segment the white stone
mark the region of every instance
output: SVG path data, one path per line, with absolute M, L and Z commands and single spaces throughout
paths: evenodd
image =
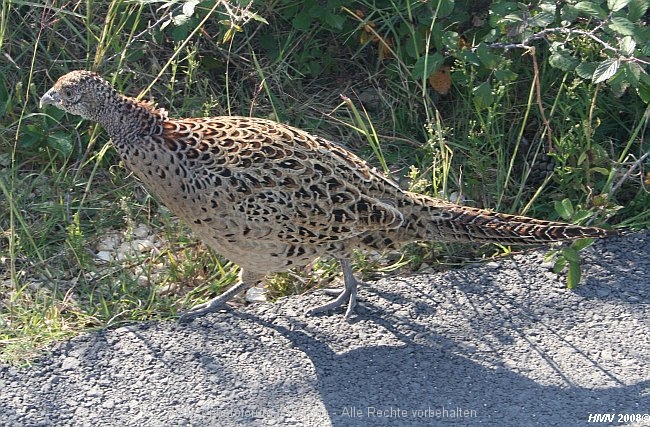
M 246 301 L 249 302 L 263 302 L 267 301 L 265 289 L 261 287 L 252 287 L 247 290 L 246 295 Z
M 102 261 L 109 262 L 114 260 L 114 255 L 113 253 L 106 250 L 103 250 L 98 252 L 95 256 L 97 259 Z
M 114 250 L 118 247 L 122 240 L 119 234 L 113 233 L 104 237 L 97 245 L 97 251 L 110 251 Z
M 139 224 L 133 231 L 133 235 L 138 238 L 140 239 L 144 239 L 152 234 L 152 232 L 151 228 L 144 224 Z

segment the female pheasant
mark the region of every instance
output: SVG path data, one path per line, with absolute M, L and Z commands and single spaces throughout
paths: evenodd
M 173 213 L 187 222 L 194 232 L 213 249 L 241 267 L 238 283 L 217 298 L 188 310 L 180 320 L 186 320 L 216 310 L 231 298 L 271 273 L 305 265 L 318 256 L 331 256 L 340 260 L 344 276 L 345 289 L 333 302 L 310 310 L 309 314 L 325 311 L 347 304 L 346 319 L 351 315 L 356 303 L 357 282 L 348 261 L 353 251 L 359 249 L 383 250 L 414 241 L 469 241 L 524 245 L 570 240 L 587 237 L 603 237 L 616 233 L 593 227 L 585 227 L 497 213 L 458 205 L 402 190 L 399 186 L 340 145 L 290 126 L 264 119 L 248 117 L 170 118 L 165 110 L 120 94 L 98 75 L 88 71 L 73 71 L 61 77 L 40 100 L 41 107 L 50 104 L 63 110 L 100 123 L 108 133 L 124 162 Z

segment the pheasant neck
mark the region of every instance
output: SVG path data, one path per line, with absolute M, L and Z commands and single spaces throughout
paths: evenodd
M 159 128 L 158 124 L 167 117 L 166 111 L 154 109 L 150 104 L 116 94 L 115 98 L 111 104 L 114 107 L 102 109 L 98 112 L 96 120 L 104 127 L 113 140 L 135 140 L 132 138 L 146 135 L 151 135 Z

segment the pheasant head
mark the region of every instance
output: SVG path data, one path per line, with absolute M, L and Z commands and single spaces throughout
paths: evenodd
M 114 138 L 128 134 L 134 134 L 151 133 L 156 123 L 167 118 L 167 112 L 163 109 L 155 109 L 151 103 L 123 96 L 119 93 L 105 80 L 94 72 L 83 70 L 70 72 L 60 77 L 53 87 L 40 98 L 40 107 L 52 105 L 62 110 L 99 123 L 107 130 L 110 136 Z
M 108 83 L 98 75 L 89 71 L 81 70 L 71 72 L 61 77 L 52 88 L 43 95 L 40 100 L 40 107 L 42 108 L 46 105 L 52 105 L 67 112 L 95 121 L 99 121 L 106 106 L 119 95 Z

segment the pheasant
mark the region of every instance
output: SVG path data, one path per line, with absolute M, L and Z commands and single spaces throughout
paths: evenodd
M 120 94 L 109 83 L 93 72 L 79 70 L 64 75 L 40 99 L 41 108 L 47 104 L 102 124 L 124 162 L 146 186 L 176 215 L 188 223 L 195 234 L 214 250 L 241 267 L 238 282 L 221 295 L 184 313 L 182 321 L 218 310 L 230 299 L 269 274 L 309 264 L 317 256 L 337 257 L 343 271 L 344 289 L 333 301 L 310 310 L 306 314 L 325 312 L 346 305 L 345 319 L 350 317 L 356 305 L 357 282 L 349 261 L 353 251 L 394 249 L 413 241 L 461 241 L 524 245 L 534 245 L 589 237 L 598 238 L 613 235 L 615 231 L 540 220 L 463 206 L 402 190 L 398 185 L 351 152 L 328 140 L 275 121 L 250 117 L 170 118 L 165 110 Z

